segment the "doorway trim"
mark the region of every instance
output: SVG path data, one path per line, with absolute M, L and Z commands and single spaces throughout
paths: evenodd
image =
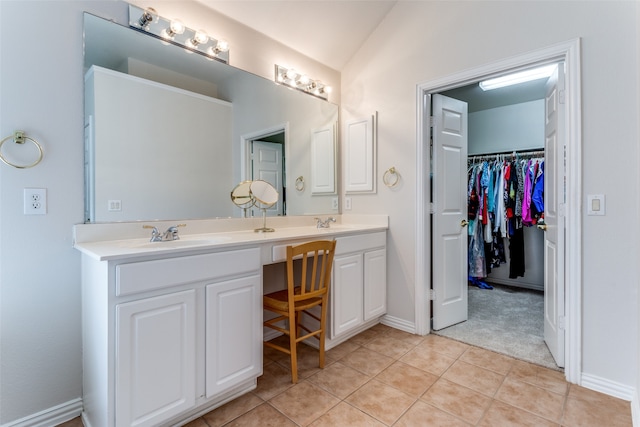
M 240 180 L 248 180 L 251 169 L 251 143 L 256 140 L 280 133 L 285 133 L 284 150 L 284 154 L 285 162 L 289 155 L 289 133 L 289 121 L 281 124 L 276 125 L 263 129 L 244 134 L 240 136 L 240 166 Z M 286 176 L 286 163 L 283 163 L 284 172 L 283 181 L 283 185 L 287 187 Z
M 565 133 L 565 170 L 566 188 L 564 212 L 565 225 L 565 376 L 568 382 L 580 384 L 582 367 L 582 312 L 581 308 L 582 292 L 581 269 L 582 265 L 581 218 L 582 192 L 581 151 L 582 147 L 581 102 L 580 38 L 505 59 L 441 78 L 422 83 L 417 86 L 417 124 L 416 153 L 417 157 L 416 172 L 417 179 L 416 192 L 416 260 L 431 259 L 431 237 L 429 224 L 431 211 L 430 200 L 430 106 L 431 94 L 475 83 L 486 78 L 545 63 L 564 62 L 566 74 L 564 100 L 566 126 Z M 430 332 L 430 286 L 431 268 L 430 263 L 415 262 L 415 320 L 416 334 L 425 335 Z

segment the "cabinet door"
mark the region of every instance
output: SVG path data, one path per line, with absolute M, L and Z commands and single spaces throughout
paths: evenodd
M 262 299 L 260 274 L 208 285 L 206 289 L 206 394 L 207 398 L 222 392 L 244 381 L 257 377 L 262 374 Z
M 386 249 L 382 249 L 364 253 L 364 322 L 386 313 L 386 293 L 387 289 L 386 282 Z
M 116 306 L 116 342 L 115 417 L 117 426 L 151 426 L 160 424 L 164 421 L 194 406 L 195 402 L 196 354 L 195 356 L 196 304 L 195 290 L 190 290 L 122 304 Z
M 363 259 L 362 254 L 349 255 L 351 256 L 337 257 L 334 260 L 333 271 L 333 285 L 330 292 L 331 302 L 331 338 L 336 337 L 363 323 Z

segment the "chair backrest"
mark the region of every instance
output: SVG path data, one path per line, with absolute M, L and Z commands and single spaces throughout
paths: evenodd
M 327 293 L 330 285 L 333 260 L 336 244 L 336 240 L 320 240 L 287 247 L 287 279 L 290 299 L 297 300 L 320 297 Z M 301 288 L 299 294 L 293 295 L 293 290 L 297 287 Z M 300 260 L 300 264 L 299 268 L 294 268 L 295 261 Z

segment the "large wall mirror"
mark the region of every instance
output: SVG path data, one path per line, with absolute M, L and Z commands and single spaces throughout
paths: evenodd
M 277 84 L 271 81 L 173 45 L 163 44 L 157 39 L 128 27 L 86 13 L 84 17 L 85 71 L 85 199 L 85 222 L 106 222 L 193 219 L 245 216 L 243 210 L 231 202 L 230 193 L 238 183 L 245 180 L 271 178 L 277 181 L 283 205 L 276 215 L 297 215 L 337 213 L 331 206 L 337 190 L 319 192 L 313 190 L 313 175 L 330 179 L 336 175 L 338 107 L 326 101 Z M 322 145 L 333 152 L 323 157 L 311 152 L 318 134 L 322 135 Z M 322 164 L 311 164 L 319 158 L 331 160 Z M 251 154 L 265 148 L 266 155 Z M 307 185 L 298 185 L 301 176 Z

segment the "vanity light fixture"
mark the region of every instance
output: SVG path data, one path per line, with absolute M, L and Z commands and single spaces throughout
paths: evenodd
M 486 80 L 479 83 L 480 88 L 485 91 L 505 87 L 539 79 L 550 77 L 557 66 L 556 64 L 553 64 L 526 70 L 499 77 Z
M 214 59 L 225 63 L 229 63 L 229 46 L 228 42 L 210 37 L 204 30 L 195 30 L 188 27 L 177 19 L 170 20 L 158 15 L 155 9 L 150 8 L 143 9 L 133 5 L 129 5 L 129 26 L 132 28 L 158 38 L 166 44 L 174 44 L 185 48 L 186 52 L 196 52 L 210 59 Z
M 305 74 L 300 73 L 292 68 L 288 68 L 275 64 L 275 79 L 276 83 L 286 85 L 293 88 L 312 95 L 326 100 L 328 99 L 328 95 L 331 91 L 331 87 L 322 83 L 318 80 L 314 80 L 310 78 Z

